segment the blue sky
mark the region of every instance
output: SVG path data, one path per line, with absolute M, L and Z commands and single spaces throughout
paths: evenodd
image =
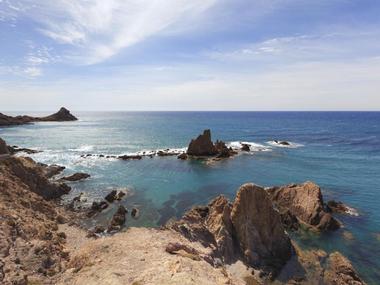
M 235 0 L 72 0 L 0 0 L 0 111 L 19 110 L 54 110 L 63 105 L 73 110 L 380 110 L 380 0 Z

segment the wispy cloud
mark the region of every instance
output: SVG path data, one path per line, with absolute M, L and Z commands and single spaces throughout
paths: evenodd
M 162 31 L 174 25 L 178 22 L 189 18 L 193 19 L 214 5 L 216 0 L 108 0 L 101 0 L 87 1 L 83 0 L 71 1 L 67 0 L 47 1 L 40 1 L 34 4 L 32 0 L 17 0 L 17 7 L 22 7 L 23 15 L 28 17 L 40 24 L 39 31 L 48 37 L 60 43 L 70 45 L 76 48 L 74 56 L 88 64 L 98 63 L 111 57 L 127 47 L 135 44 L 149 37 L 156 36 Z

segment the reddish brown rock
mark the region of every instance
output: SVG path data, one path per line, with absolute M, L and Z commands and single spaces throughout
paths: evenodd
M 120 205 L 117 210 L 116 212 L 113 216 L 111 220 L 108 228 L 108 232 L 110 232 L 117 231 L 121 229 L 125 223 L 126 219 L 126 215 L 128 212 L 126 208 L 122 205 Z
M 340 227 L 340 223 L 333 217 L 324 210 L 323 198 L 320 187 L 312 182 L 307 182 L 298 185 L 294 184 L 280 187 L 275 187 L 267 189 L 268 192 L 274 204 L 278 209 L 281 215 L 287 212 L 293 216 L 295 216 L 300 223 L 321 230 L 334 230 Z
M 224 196 L 220 196 L 215 199 L 206 207 L 196 207 L 185 214 L 181 220 L 173 223 L 168 226 L 177 231 L 190 240 L 201 242 L 204 246 L 209 247 L 214 249 L 213 257 L 218 257 L 225 263 L 231 263 L 238 259 L 243 259 L 248 265 L 261 266 L 275 274 L 290 257 L 292 252 L 292 248 L 290 240 L 281 223 L 281 219 L 277 211 L 274 210 L 271 202 L 266 192 L 263 188 L 250 184 L 244 184 L 239 190 L 235 201 L 232 205 Z
M 324 280 L 325 284 L 332 285 L 364 285 L 365 283 L 358 275 L 356 271 L 353 267 L 349 260 L 342 255 L 338 251 L 329 255 L 327 268 L 324 273 Z
M 290 240 L 282 225 L 280 216 L 278 212 L 274 210 L 272 203 L 266 191 L 262 188 L 253 184 L 244 184 L 239 190 L 232 209 L 231 218 L 236 238 L 239 242 L 240 248 L 244 255 L 248 264 L 253 265 L 268 265 L 278 269 L 290 258 L 292 250 Z

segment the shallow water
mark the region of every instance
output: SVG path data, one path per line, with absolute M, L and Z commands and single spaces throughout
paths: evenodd
M 305 247 L 322 247 L 328 251 L 339 250 L 349 257 L 368 283 L 375 284 L 380 280 L 380 212 L 378 206 L 380 195 L 380 112 L 163 112 L 88 112 L 76 114 L 81 119 L 76 122 L 49 122 L 0 129 L 0 134 L 9 144 L 44 150 L 31 156 L 39 162 L 63 164 L 67 167 L 65 174 L 80 170 L 92 175 L 88 181 L 72 183 L 73 190 L 67 199 L 83 191 L 89 200 L 103 197 L 113 188 L 129 188 L 135 193 L 123 202 L 127 207 L 138 206 L 141 210 L 141 217 L 137 220 L 129 219 L 127 224 L 133 226 L 156 226 L 175 216 L 179 216 L 194 204 L 206 203 L 221 192 L 232 198 L 240 184 L 251 182 L 265 186 L 302 182 L 306 180 L 313 180 L 322 187 L 325 199 L 333 198 L 343 201 L 359 211 L 359 217 L 340 216 L 346 227 L 338 232 L 316 236 L 294 236 Z M 254 152 L 243 154 L 210 166 L 198 161 L 181 161 L 175 157 L 147 157 L 138 161 L 124 161 L 96 157 L 80 158 L 83 153 L 114 155 L 161 149 L 186 147 L 190 139 L 197 136 L 206 128 L 212 129 L 213 140 L 220 139 L 235 145 L 239 142 L 251 142 Z M 285 140 L 293 143 L 291 147 L 282 147 L 274 145 L 272 140 Z M 109 209 L 99 219 L 104 222 L 112 213 L 113 209 Z M 353 234 L 353 239 L 343 238 L 344 230 Z

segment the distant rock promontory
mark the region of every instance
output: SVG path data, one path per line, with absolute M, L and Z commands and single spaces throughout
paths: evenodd
M 10 116 L 0 113 L 0 126 L 6 126 L 21 125 L 30 123 L 35 122 L 58 121 L 73 121 L 78 120 L 75 116 L 70 113 L 70 111 L 63 107 L 62 106 L 59 111 L 51 115 L 43 117 L 34 117 L 25 115 L 19 116 Z

